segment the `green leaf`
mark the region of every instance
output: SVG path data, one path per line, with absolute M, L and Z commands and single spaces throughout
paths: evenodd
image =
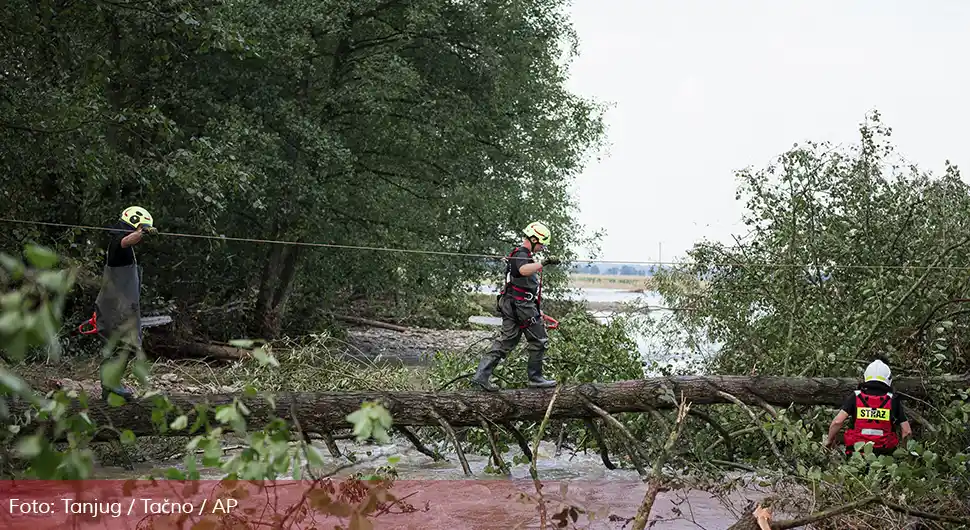
M 319 467 L 324 465 L 324 460 L 320 452 L 313 446 L 309 444 L 305 445 L 308 462 L 315 466 Z
M 125 445 L 129 445 L 134 444 L 136 440 L 136 435 L 130 430 L 126 429 L 121 431 L 119 438 L 121 443 Z
M 145 384 L 147 383 L 150 373 L 149 364 L 144 359 L 136 358 L 132 365 L 132 374 L 138 379 L 140 383 Z
M 20 329 L 5 340 L 4 348 L 7 352 L 11 360 L 16 361 L 22 361 L 26 354 L 28 346 L 28 331 L 24 329 Z
M 255 341 L 247 339 L 237 339 L 229 341 L 229 344 L 237 348 L 246 349 L 251 348 L 255 343 Z
M 26 382 L 18 376 L 8 371 L 4 368 L 0 366 L 0 386 L 14 394 L 18 394 L 19 395 L 25 393 L 30 389 Z
M 186 415 L 180 415 L 169 425 L 174 430 L 180 430 L 184 429 L 187 425 L 188 419 Z
M 107 401 L 111 407 L 118 407 L 122 406 L 126 403 L 125 399 L 121 396 L 117 394 L 113 393 L 109 393 Z
M 43 450 L 41 435 L 37 434 L 25 437 L 24 437 L 19 440 L 16 447 L 16 451 L 21 457 L 30 459 L 39 456 Z
M 47 270 L 38 274 L 36 278 L 36 282 L 49 290 L 57 292 L 65 290 L 67 286 L 68 271 L 64 270 L 56 271 Z
M 123 373 L 127 359 L 127 354 L 124 354 L 114 359 L 104 362 L 101 367 L 101 377 L 103 385 L 109 388 L 116 388 L 120 386 Z
M 12 291 L 0 296 L 0 308 L 6 311 L 16 310 L 20 310 L 23 304 L 24 298 L 23 294 L 19 291 Z
M 57 254 L 53 251 L 45 247 L 37 245 L 26 245 L 25 252 L 28 261 L 33 267 L 44 269 L 48 269 L 54 266 L 58 260 Z
M 232 422 L 239 418 L 238 412 L 234 404 L 225 405 L 218 408 L 216 414 L 216 420 L 223 424 Z
M 22 314 L 18 311 L 5 311 L 0 317 L 0 334 L 5 335 L 10 335 L 22 329 L 24 321 Z
M 276 367 L 280 366 L 277 360 L 273 355 L 267 353 L 264 348 L 258 348 L 254 350 L 253 349 L 252 354 L 257 361 L 263 366 L 270 365 Z
M 11 275 L 15 280 L 19 280 L 21 277 L 25 269 L 23 262 L 5 253 L 0 253 L 0 263 Z

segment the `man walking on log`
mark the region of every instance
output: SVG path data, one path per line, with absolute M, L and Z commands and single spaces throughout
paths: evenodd
M 145 235 L 156 233 L 153 218 L 147 210 L 138 206 L 131 206 L 122 212 L 119 220 L 110 226 L 101 288 L 95 304 L 95 315 L 92 322 L 102 340 L 109 341 L 115 333 L 120 334 L 122 349 L 120 355 L 124 357 L 122 375 L 127 367 L 131 349 L 141 349 L 142 337 L 140 310 L 140 276 L 133 248 L 142 241 Z M 133 395 L 132 391 L 119 384 L 117 388 L 107 388 L 102 381 L 102 399 L 107 399 L 110 392 L 129 400 Z M 102 369 L 111 360 L 103 359 L 101 365 Z
M 840 410 L 830 425 L 825 447 L 830 448 L 834 446 L 836 437 L 846 419 L 852 418 L 852 422 L 844 436 L 845 452 L 848 457 L 855 451 L 854 444 L 858 442 L 872 442 L 874 455 L 891 455 L 900 444 L 900 439 L 894 430 L 896 426 L 900 427 L 903 443 L 912 435 L 912 430 L 904 411 L 900 397 L 892 392 L 892 377 L 890 368 L 881 360 L 876 359 L 865 369 L 864 381 L 857 390 L 847 396 Z
M 556 386 L 556 381 L 543 378 L 543 360 L 549 341 L 541 311 L 541 281 L 540 274 L 543 267 L 558 264 L 560 260 L 551 256 L 539 262 L 533 255 L 549 245 L 551 232 L 543 223 L 533 222 L 525 228 L 522 244 L 514 249 L 507 258 L 506 283 L 497 301 L 497 308 L 503 319 L 502 327 L 499 338 L 493 343 L 491 351 L 483 357 L 471 382 L 488 391 L 496 391 L 500 388 L 489 381 L 494 369 L 518 343 L 523 334 L 527 337 L 529 357 L 527 366 L 528 386 L 535 388 L 548 388 Z

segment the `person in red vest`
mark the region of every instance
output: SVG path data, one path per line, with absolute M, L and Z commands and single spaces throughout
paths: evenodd
M 892 377 L 890 368 L 884 361 L 876 359 L 865 369 L 864 381 L 857 390 L 847 396 L 838 413 L 830 425 L 825 448 L 834 447 L 836 437 L 846 419 L 852 418 L 852 422 L 844 435 L 845 453 L 850 457 L 855 450 L 854 445 L 858 442 L 872 442 L 874 455 L 891 455 L 899 445 L 912 435 L 912 430 L 903 408 L 901 397 L 892 391 Z M 896 432 L 896 427 L 900 428 L 900 436 Z

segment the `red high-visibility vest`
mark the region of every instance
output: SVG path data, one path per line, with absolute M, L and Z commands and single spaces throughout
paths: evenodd
M 845 447 L 850 451 L 856 442 L 873 442 L 874 448 L 893 449 L 898 446 L 899 440 L 893 429 L 891 418 L 891 411 L 893 396 L 891 392 L 883 396 L 866 394 L 856 389 L 856 414 L 853 427 L 847 430 L 844 436 Z

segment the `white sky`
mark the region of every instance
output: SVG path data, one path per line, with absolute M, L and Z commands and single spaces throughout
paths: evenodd
M 658 245 L 662 243 L 663 261 L 678 259 L 700 238 L 728 241 L 731 233 L 740 233 L 741 202 L 735 201 L 734 170 L 751 165 L 759 169 L 798 141 L 856 142 L 858 125 L 873 107 L 893 130 L 893 142 L 904 157 L 937 174 L 947 159 L 966 167 L 970 164 L 970 3 L 966 0 L 817 0 L 796 2 L 772 0 L 573 0 L 572 19 L 580 39 L 580 56 L 571 64 L 571 90 L 614 105 L 607 115 L 609 150 L 600 162 L 592 161 L 577 182 L 582 224 L 607 231 L 599 258 L 614 261 L 658 260 Z

